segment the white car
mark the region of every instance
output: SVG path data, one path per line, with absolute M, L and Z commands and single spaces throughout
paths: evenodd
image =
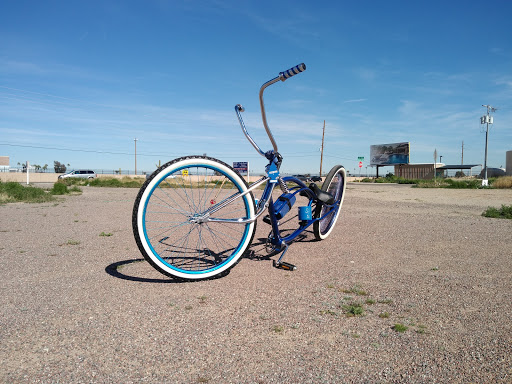
M 59 179 L 70 178 L 79 178 L 92 179 L 97 177 L 97 175 L 94 171 L 90 170 L 75 170 L 62 175 L 58 176 Z

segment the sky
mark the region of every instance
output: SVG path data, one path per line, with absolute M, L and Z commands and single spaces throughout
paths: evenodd
M 266 162 L 244 137 L 233 109 L 239 102 L 247 109 L 243 116 L 249 132 L 264 151 L 272 148 L 262 126 L 258 95 L 261 85 L 286 69 L 303 62 L 307 67 L 306 72 L 267 88 L 264 95 L 268 123 L 283 157 L 282 173 L 319 173 L 323 125 L 325 120 L 323 174 L 336 164 L 344 165 L 350 173 L 359 173 L 358 157 L 364 157 L 362 172 L 375 172 L 369 167 L 370 145 L 410 141 L 410 163 L 432 163 L 435 150 L 444 164 L 460 164 L 463 156 L 464 164 L 484 164 L 486 126 L 479 123 L 486 110 L 483 104 L 497 108 L 489 130 L 488 167 L 505 167 L 506 151 L 512 150 L 512 2 L 508 1 L 302 1 L 147 0 L 143 1 L 17 1 L 3 1 L 0 14 L 0 156 L 9 156 L 11 166 L 28 161 L 32 164 L 53 166 L 55 160 L 69 165 L 68 169 L 131 170 L 135 168 L 135 146 L 138 172 L 151 172 L 164 163 L 181 156 L 206 154 L 228 163 L 248 160 L 251 172 L 262 172 Z

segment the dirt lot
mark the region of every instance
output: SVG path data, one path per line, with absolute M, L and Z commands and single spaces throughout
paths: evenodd
M 260 239 L 265 239 L 270 228 L 260 220 L 251 258 L 243 259 L 225 278 L 193 283 L 177 283 L 153 270 L 141 257 L 131 234 L 131 212 L 136 190 L 85 187 L 81 196 L 68 196 L 56 204 L 12 204 L 0 206 L 0 382 L 11 383 L 445 383 L 512 383 L 512 221 L 481 217 L 485 207 L 512 203 L 512 190 L 463 190 L 413 189 L 408 186 L 349 184 L 342 214 L 330 238 L 317 243 L 312 235 L 290 247 L 286 260 L 299 266 L 296 272 L 276 270 L 266 256 Z M 356 302 L 362 304 L 364 316 L 347 317 L 343 312 Z M 408 327 L 404 333 L 392 328 L 396 323 Z

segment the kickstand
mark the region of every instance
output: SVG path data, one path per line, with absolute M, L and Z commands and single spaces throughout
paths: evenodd
M 287 244 L 283 242 L 284 244 L 284 249 L 279 258 L 276 262 L 276 260 L 273 261 L 273 265 L 275 268 L 293 271 L 297 269 L 295 265 L 285 262 L 281 261 L 284 255 L 288 249 L 288 245 Z

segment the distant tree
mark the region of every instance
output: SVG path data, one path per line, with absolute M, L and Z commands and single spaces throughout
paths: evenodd
M 65 164 L 61 163 L 58 161 L 54 161 L 54 167 L 55 173 L 65 173 L 67 168 Z
M 34 169 L 35 167 L 36 172 L 40 172 L 42 167 L 40 165 L 34 164 Z
M 42 168 L 43 172 L 46 172 L 48 168 L 48 164 L 45 164 Z

